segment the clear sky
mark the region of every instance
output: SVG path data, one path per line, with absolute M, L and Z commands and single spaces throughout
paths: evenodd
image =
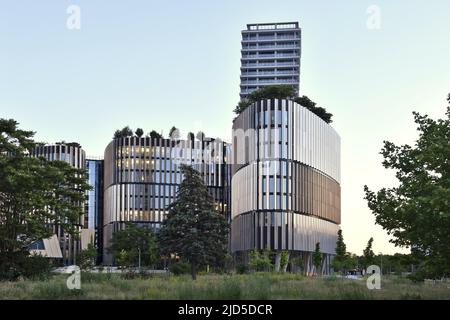
M 395 1 L 391 0 L 319 1 L 173 0 L 169 1 L 43 0 L 0 0 L 0 117 L 18 119 L 22 128 L 37 131 L 36 138 L 44 142 L 76 141 L 82 144 L 88 155 L 102 155 L 115 130 L 126 125 L 167 133 L 173 124 L 183 132 L 202 130 L 209 136 L 230 140 L 233 110 L 239 98 L 240 47 L 241 31 L 247 23 L 299 21 L 302 29 L 301 92 L 334 114 L 333 125 L 342 137 L 342 227 L 348 250 L 360 255 L 370 236 L 374 237 L 374 252 L 392 253 L 400 250 L 389 243 L 386 233 L 377 225 L 363 198 L 363 185 L 367 184 L 374 189 L 395 184 L 393 174 L 382 168 L 379 152 L 385 139 L 400 143 L 412 143 L 417 136 L 411 112 L 415 110 L 438 118 L 445 113 L 445 97 L 450 91 L 450 1 Z M 79 5 L 81 12 L 81 29 L 69 30 L 66 26 L 68 5 Z M 367 20 L 373 16 L 366 11 L 373 4 L 380 10 L 379 29 L 368 29 Z

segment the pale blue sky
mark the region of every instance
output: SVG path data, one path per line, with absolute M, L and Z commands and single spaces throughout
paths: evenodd
M 444 115 L 446 94 L 450 92 L 450 4 L 449 0 L 435 1 L 338 1 L 206 1 L 114 1 L 98 0 L 46 1 L 0 0 L 0 117 L 17 119 L 23 128 L 36 130 L 38 140 L 50 142 L 61 140 L 80 142 L 89 155 L 101 155 L 115 129 L 126 125 L 167 133 L 172 124 L 179 127 L 183 135 L 190 131 L 204 130 L 208 135 L 230 140 L 232 111 L 238 100 L 241 32 L 247 23 L 289 21 L 299 21 L 302 28 L 301 94 L 307 95 L 334 114 L 334 126 L 342 137 L 342 216 L 344 237 L 350 251 L 360 254 L 370 236 L 375 236 L 374 251 L 389 253 L 397 251 L 388 241 L 386 234 L 377 226 L 363 199 L 362 186 L 368 184 L 375 189 L 393 184 L 392 174 L 382 169 L 379 151 L 385 138 L 399 143 L 412 142 L 416 134 L 410 113 L 415 110 L 437 117 Z M 67 8 L 71 3 L 81 7 L 81 30 L 66 29 Z M 381 30 L 370 30 L 366 27 L 367 7 L 377 4 L 381 10 Z

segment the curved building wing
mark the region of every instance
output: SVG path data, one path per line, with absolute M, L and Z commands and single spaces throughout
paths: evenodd
M 254 103 L 238 116 L 233 123 L 233 148 L 232 205 L 232 233 L 231 246 L 233 252 L 244 252 L 249 250 L 269 248 L 276 251 L 284 250 L 303 256 L 306 264 L 311 265 L 310 253 L 314 251 L 316 242 L 320 242 L 321 251 L 325 254 L 325 268 L 329 270 L 330 258 L 334 253 L 340 221 L 340 137 L 332 127 L 310 111 L 293 101 L 285 99 L 270 99 Z

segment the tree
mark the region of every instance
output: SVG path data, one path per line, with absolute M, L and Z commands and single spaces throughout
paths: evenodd
M 366 186 L 364 187 L 365 195 L 369 207 L 376 218 L 376 223 L 382 226 L 393 238 L 391 242 L 400 247 L 410 247 L 423 257 L 423 265 L 420 271 L 429 277 L 441 277 L 450 274 L 450 234 L 449 230 L 450 222 L 450 209 L 449 205 L 450 193 L 450 106 L 448 106 L 445 118 L 436 120 L 431 119 L 427 116 L 414 112 L 414 120 L 418 127 L 419 137 L 414 146 L 406 145 L 398 146 L 391 142 L 385 141 L 381 153 L 384 157 L 383 166 L 396 171 L 396 177 L 399 182 L 398 187 L 384 188 L 375 193 Z M 450 94 L 448 100 L 450 104 Z
M 240 101 L 234 111 L 238 115 L 241 113 L 253 103 L 265 99 L 292 99 L 296 96 L 296 92 L 295 88 L 289 85 L 273 85 L 264 87 L 258 89 L 249 94 L 248 99 Z
M 121 130 L 117 129 L 114 134 L 113 139 L 116 139 L 121 138 Z
M 223 216 L 215 209 L 215 205 L 212 197 L 209 193 L 199 172 L 188 166 L 184 165 L 181 168 L 184 178 L 178 190 L 175 201 L 169 207 L 169 211 L 165 220 L 159 233 L 159 241 L 163 254 L 175 254 L 183 259 L 188 260 L 191 265 L 191 275 L 195 281 L 198 267 L 206 264 L 217 265 L 218 261 L 222 260 L 227 251 L 229 225 Z
M 289 260 L 289 252 L 286 250 L 282 250 L 280 256 L 280 270 L 283 270 L 281 271 L 286 272 L 286 268 L 288 264 Z
M 153 266 L 157 259 L 157 252 L 156 237 L 152 231 L 146 226 L 140 226 L 135 223 L 127 222 L 124 229 L 114 232 L 108 252 L 112 254 L 116 259 L 117 263 L 122 266 L 139 265 L 139 254 L 140 256 L 140 262 L 142 266 Z
M 114 134 L 114 139 L 122 138 L 130 136 L 133 136 L 133 132 L 131 128 L 128 126 L 126 126 L 120 130 L 116 130 Z
M 158 139 L 162 138 L 162 135 L 157 132 L 154 130 L 152 130 L 149 134 L 151 139 Z
M 375 263 L 374 262 L 375 255 L 372 249 L 373 238 L 371 237 L 368 242 L 366 247 L 363 251 L 362 264 L 363 269 L 366 270 L 368 266 L 369 266 Z
M 135 135 L 140 138 L 141 137 L 143 136 L 144 132 L 142 128 L 137 128 L 135 132 Z
M 313 264 L 315 268 L 316 272 L 317 275 L 319 269 L 320 271 L 321 269 L 323 258 L 322 254 L 320 251 L 320 244 L 321 243 L 317 242 L 315 248 L 312 259 L 313 260 Z
M 346 246 L 343 239 L 342 230 L 340 230 L 342 229 L 338 230 L 338 238 L 336 244 L 336 254 L 333 259 L 332 264 L 333 269 L 336 271 L 345 271 L 346 269 L 346 263 L 348 258 L 346 250 Z
M 327 112 L 325 108 L 321 107 L 317 107 L 315 102 L 314 102 L 306 96 L 298 97 L 295 88 L 289 85 L 271 85 L 256 90 L 249 94 L 248 98 L 239 102 L 234 111 L 235 113 L 239 115 L 253 103 L 261 100 L 268 99 L 287 99 L 292 100 L 306 108 L 310 111 L 315 114 L 327 123 L 332 123 L 332 114 Z
M 187 139 L 190 141 L 194 141 L 195 137 L 194 133 L 190 132 L 189 132 L 187 136 Z
M 196 136 L 196 137 L 199 141 L 203 141 L 205 137 L 205 136 L 204 132 L 200 131 L 199 131 Z
M 35 146 L 33 139 L 34 132 L 18 129 L 18 123 L 14 120 L 0 119 L 0 278 L 15 279 L 23 273 L 22 265 L 29 255 L 29 245 L 38 240 L 48 238 L 53 234 L 53 227 L 58 226 L 63 229 L 66 234 L 77 238 L 79 230 L 77 226 L 83 213 L 81 204 L 85 201 L 85 194 L 90 188 L 86 181 L 86 170 L 72 168 L 68 163 L 61 161 L 48 161 L 44 158 L 35 158 L 28 156 Z
M 170 138 L 174 140 L 178 140 L 180 137 L 180 133 L 179 129 L 174 126 L 170 129 L 169 136 Z
M 321 107 L 317 107 L 315 102 L 314 102 L 306 96 L 301 96 L 303 97 L 297 97 L 293 100 L 297 103 L 308 109 L 310 111 L 315 114 L 327 123 L 331 123 L 332 121 L 332 114 L 327 112 L 326 109 L 325 109 Z
M 95 261 L 97 257 L 97 251 L 95 247 L 92 243 L 89 243 L 86 249 L 80 251 L 78 255 L 77 256 L 77 263 L 80 267 L 81 270 L 87 270 L 93 268 L 95 265 Z

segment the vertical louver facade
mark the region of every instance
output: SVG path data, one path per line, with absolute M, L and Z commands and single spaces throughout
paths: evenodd
M 42 157 L 50 161 L 62 161 L 66 162 L 75 168 L 81 169 L 85 169 L 86 162 L 85 161 L 86 156 L 84 151 L 78 143 L 60 143 L 59 144 L 49 145 L 37 145 L 31 153 L 31 157 Z M 76 261 L 76 255 L 81 249 L 81 242 L 65 232 L 61 226 L 53 225 L 49 222 L 53 229 L 53 230 L 57 237 L 60 245 L 63 258 L 63 263 L 67 265 L 74 264 Z M 79 223 L 76 226 L 80 234 L 84 224 L 84 215 L 80 217 Z M 85 209 L 85 203 L 79 203 L 81 208 Z
M 232 236 L 231 243 L 232 251 L 238 253 L 248 252 L 248 250 L 269 248 L 275 251 L 288 250 L 293 256 L 297 255 L 303 258 L 307 272 L 312 268 L 311 255 L 318 241 L 325 258 L 324 271 L 329 271 L 331 257 L 335 252 L 335 245 L 340 222 L 340 138 L 333 128 L 313 113 L 293 101 L 282 99 L 261 100 L 251 105 L 233 121 L 233 142 L 232 211 Z
M 109 247 L 113 232 L 122 229 L 127 221 L 146 225 L 157 230 L 167 214 L 169 205 L 174 201 L 179 186 L 183 179 L 180 169 L 181 164 L 190 165 L 201 173 L 208 188 L 216 203 L 217 209 L 230 220 L 230 189 L 231 173 L 226 163 L 230 153 L 230 146 L 222 141 L 210 139 L 202 141 L 175 140 L 159 138 L 155 139 L 148 137 L 125 137 L 113 140 L 106 148 L 104 158 L 105 169 L 104 184 L 104 216 L 103 225 L 104 249 Z M 104 263 L 111 263 L 111 257 L 105 251 L 104 258 Z

